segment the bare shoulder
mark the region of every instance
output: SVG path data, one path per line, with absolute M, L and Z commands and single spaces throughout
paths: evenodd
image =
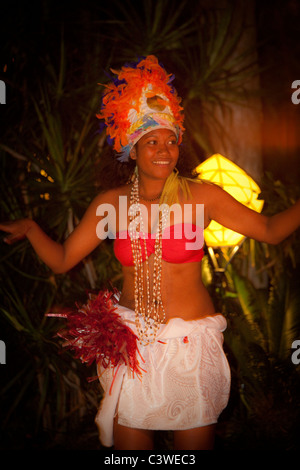
M 197 179 L 193 180 L 188 180 L 189 187 L 193 198 L 197 202 L 207 204 L 215 198 L 219 197 L 224 192 L 221 187 L 215 184 L 204 180 Z
M 129 187 L 128 185 L 125 185 L 114 188 L 101 192 L 98 195 L 97 194 L 90 205 L 97 206 L 100 204 L 111 204 L 117 207 L 119 202 L 119 197 L 122 196 L 128 196 L 129 192 Z
M 212 219 L 217 220 L 220 211 L 223 211 L 224 207 L 230 205 L 230 210 L 232 211 L 236 209 L 233 205 L 233 198 L 223 189 L 217 184 L 202 180 L 198 180 L 190 182 L 190 188 L 192 196 L 193 201 L 197 204 L 203 204 L 204 212 L 205 223 L 205 227 L 209 224 Z

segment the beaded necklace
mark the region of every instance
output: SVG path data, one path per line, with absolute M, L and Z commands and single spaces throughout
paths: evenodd
M 149 260 L 147 252 L 146 239 L 148 235 L 145 231 L 139 199 L 139 180 L 137 172 L 132 187 L 130 197 L 130 207 L 129 211 L 130 219 L 129 232 L 134 263 L 134 284 L 135 306 L 135 321 L 139 339 L 143 344 L 149 344 L 154 342 L 158 331 L 159 325 L 164 322 L 166 317 L 161 295 L 162 255 L 162 235 L 166 222 L 169 213 L 167 204 L 159 206 L 157 230 L 155 237 L 155 243 L 152 282 L 152 293 L 150 286 L 150 277 Z M 143 262 L 142 244 L 143 242 L 145 259 Z M 137 229 L 137 221 L 139 226 L 139 232 Z M 135 224 L 132 223 L 135 219 Z

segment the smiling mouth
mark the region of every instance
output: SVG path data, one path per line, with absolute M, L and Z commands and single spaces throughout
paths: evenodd
M 169 160 L 156 160 L 158 161 L 153 161 L 153 164 L 158 165 L 168 165 L 172 162 Z

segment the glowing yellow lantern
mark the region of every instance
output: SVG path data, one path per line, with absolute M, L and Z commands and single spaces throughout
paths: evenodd
M 199 165 L 196 169 L 201 179 L 210 181 L 220 186 L 237 200 L 241 203 L 258 212 L 261 212 L 264 204 L 264 200 L 258 200 L 257 198 L 261 191 L 259 187 L 249 175 L 237 165 L 220 154 L 215 154 Z M 226 247 L 239 245 L 245 237 L 244 236 L 224 227 L 215 221 L 211 222 L 204 232 L 205 243 L 209 247 Z

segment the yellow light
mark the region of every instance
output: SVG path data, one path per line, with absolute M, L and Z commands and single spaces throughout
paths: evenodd
M 54 179 L 46 173 L 46 171 L 42 169 L 41 171 L 40 169 L 40 174 L 46 178 L 49 179 L 47 180 L 53 183 L 54 181 Z
M 40 197 L 41 199 L 50 200 L 50 194 L 48 193 L 43 193 L 45 194 L 40 194 Z
M 237 165 L 220 154 L 215 154 L 199 165 L 196 170 L 199 174 L 199 178 L 212 182 L 219 185 L 241 203 L 258 212 L 261 212 L 264 204 L 264 200 L 258 200 L 257 198 L 261 191 L 259 187 L 249 175 Z M 207 245 L 213 247 L 222 247 L 238 245 L 245 238 L 244 236 L 224 227 L 215 221 L 211 222 L 204 232 L 204 238 Z

